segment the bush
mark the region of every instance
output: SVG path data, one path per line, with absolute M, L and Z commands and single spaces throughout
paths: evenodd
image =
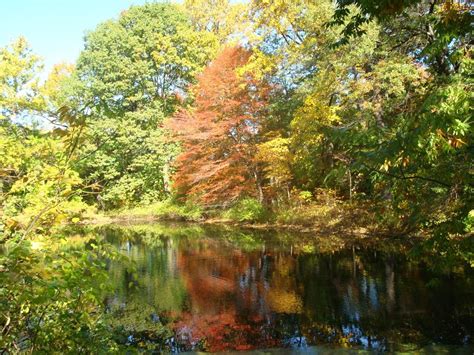
M 223 217 L 229 219 L 241 222 L 253 222 L 265 220 L 268 216 L 268 212 L 266 208 L 257 200 L 253 198 L 245 198 L 238 202 L 228 210 L 223 213 Z
M 322 205 L 315 203 L 307 204 L 304 206 L 289 207 L 284 209 L 281 209 L 276 212 L 276 219 L 278 223 L 293 225 L 310 226 L 323 221 L 325 223 L 331 223 L 332 220 L 336 211 L 334 208 L 326 205 Z
M 300 191 L 298 195 L 299 200 L 306 204 L 310 202 L 312 199 L 312 193 L 309 191 Z
M 201 219 L 202 215 L 202 209 L 199 205 L 190 203 L 178 204 L 172 200 L 164 200 L 166 201 L 159 202 L 153 205 L 153 214 L 161 218 L 166 219 L 180 219 L 192 221 L 196 221 Z

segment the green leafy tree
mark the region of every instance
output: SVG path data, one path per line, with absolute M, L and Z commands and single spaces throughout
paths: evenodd
M 294 102 L 289 125 L 290 150 L 294 156 L 292 169 L 295 186 L 308 190 L 320 187 L 336 188 L 342 196 L 352 196 L 353 192 L 378 202 L 380 214 L 386 224 L 402 232 L 424 229 L 432 231 L 451 228 L 452 236 L 466 233 L 472 190 L 471 180 L 472 140 L 471 80 L 472 66 L 469 45 L 471 41 L 469 19 L 472 15 L 467 3 L 450 1 L 440 3 L 419 1 L 380 2 L 356 1 L 337 1 L 335 6 L 329 2 L 273 2 L 257 1 L 253 3 L 257 31 L 261 36 L 255 44 L 259 48 L 252 64 L 281 86 L 288 95 L 281 97 Z
M 177 145 L 167 140 L 161 125 L 163 119 L 192 99 L 187 90 L 188 86 L 195 81 L 195 77 L 214 55 L 218 43 L 214 34 L 194 29 L 186 15 L 175 5 L 154 3 L 141 6 L 135 6 L 123 12 L 118 19 L 105 22 L 87 35 L 85 47 L 78 60 L 76 74 L 76 86 L 71 95 L 76 101 L 90 108 L 85 141 L 81 149 L 83 157 L 78 166 L 82 177 L 91 183 L 95 183 L 99 206 L 106 208 L 116 208 L 139 202 L 149 202 L 162 199 L 169 193 L 169 165 L 177 151 Z
M 20 122 L 24 115 L 28 114 L 32 115 L 36 111 L 42 110 L 44 106 L 44 100 L 39 94 L 40 86 L 37 74 L 42 67 L 40 58 L 32 53 L 25 38 L 20 37 L 8 46 L 0 49 L 0 124 L 6 120 L 13 120 Z

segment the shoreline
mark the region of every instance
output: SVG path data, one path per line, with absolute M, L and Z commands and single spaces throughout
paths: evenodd
M 287 224 L 276 222 L 244 222 L 228 219 L 215 217 L 196 219 L 188 219 L 181 216 L 172 217 L 168 216 L 160 216 L 151 214 L 127 216 L 115 214 L 117 215 L 96 215 L 77 224 L 87 226 L 87 225 L 96 226 L 117 224 L 118 225 L 136 225 L 143 224 L 166 223 L 200 224 L 205 225 L 228 226 L 238 228 L 266 231 L 286 231 L 305 234 L 316 233 L 320 236 L 328 236 L 337 234 L 359 238 L 367 238 L 373 236 L 388 238 L 404 238 L 408 239 L 417 238 L 424 238 L 421 233 L 415 233 L 411 235 L 398 233 L 389 233 L 385 230 L 374 228 L 372 229 L 356 225 L 352 228 L 342 227 L 322 226 L 321 223 L 307 224 Z

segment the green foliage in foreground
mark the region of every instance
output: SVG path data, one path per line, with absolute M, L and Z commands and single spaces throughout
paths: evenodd
M 20 123 L 24 116 L 42 113 L 46 115 L 51 102 L 38 82 L 38 59 L 30 53 L 25 41 L 21 39 L 10 47 L 0 50 L 0 207 L 0 352 L 14 353 L 21 352 L 81 352 L 112 351 L 117 347 L 110 341 L 109 330 L 103 320 L 102 300 L 108 285 L 108 276 L 105 269 L 104 258 L 115 258 L 114 253 L 105 245 L 90 239 L 85 250 L 70 250 L 70 241 L 61 243 L 61 234 L 54 229 L 63 221 L 74 222 L 89 207 L 82 202 L 81 193 L 82 181 L 71 165 L 82 129 L 82 120 L 63 107 L 55 118 L 69 127 L 51 134 L 32 127 L 23 127 Z
M 87 244 L 87 250 L 80 249 L 75 251 L 64 250 L 64 245 L 70 244 L 65 240 L 58 243 L 60 236 L 56 234 L 49 237 L 38 237 L 32 241 L 22 241 L 17 238 L 11 238 L 5 245 L 0 258 L 1 271 L 0 276 L 0 308 L 2 331 L 0 338 L 0 349 L 7 350 L 42 352 L 58 351 L 65 352 L 89 352 L 114 350 L 116 346 L 110 339 L 110 330 L 103 318 L 102 300 L 109 284 L 104 262 L 104 256 L 113 257 L 113 253 L 106 244 L 101 244 L 91 239 Z

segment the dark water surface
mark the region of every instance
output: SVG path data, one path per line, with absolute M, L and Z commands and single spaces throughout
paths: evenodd
M 98 233 L 133 260 L 134 265 L 115 261 L 110 263 L 109 268 L 116 290 L 105 302 L 115 322 L 131 333 L 128 343 L 143 342 L 156 331 L 164 333 L 163 324 L 175 334 L 167 339 L 172 349 L 217 351 L 280 348 L 315 350 L 314 345 L 323 345 L 330 352 L 336 349 L 348 348 L 382 351 L 413 351 L 424 349 L 425 353 L 454 351 L 472 353 L 474 325 L 474 286 L 472 269 L 458 266 L 444 272 L 434 272 L 431 258 L 416 260 L 407 256 L 411 246 L 398 241 L 377 241 L 376 237 L 357 240 L 347 237 L 323 237 L 272 232 L 261 232 L 193 225 L 146 225 L 142 226 L 99 228 Z

